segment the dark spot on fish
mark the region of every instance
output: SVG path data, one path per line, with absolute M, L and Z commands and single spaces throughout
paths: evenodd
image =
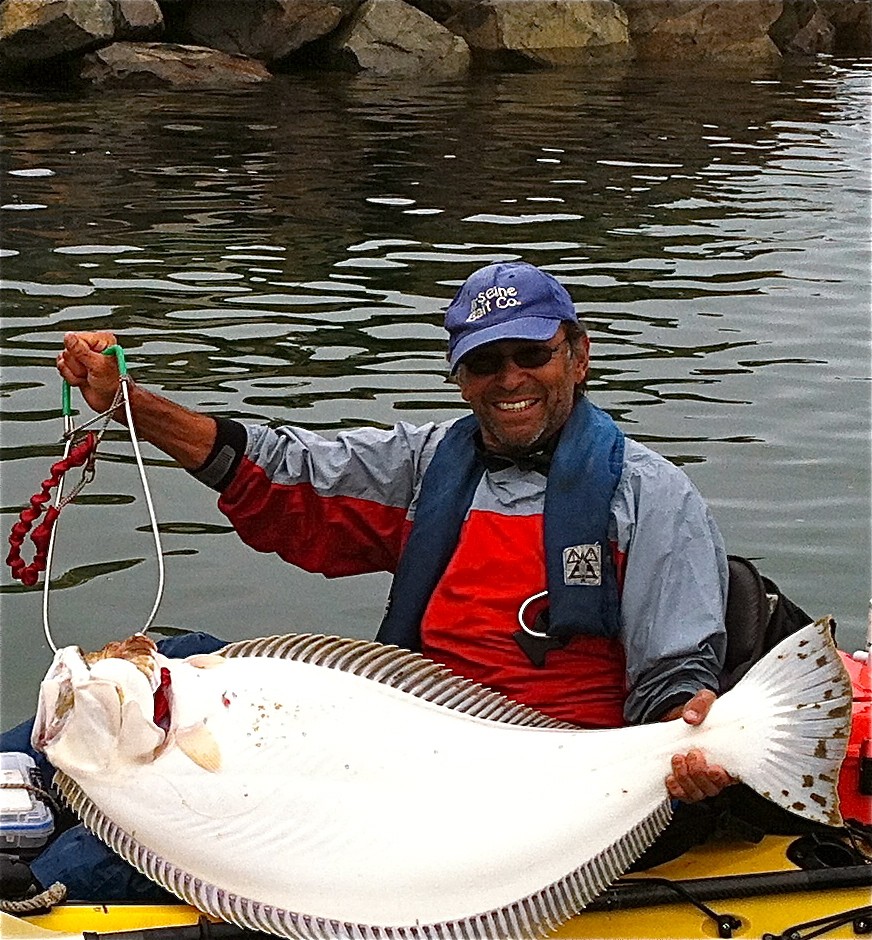
M 823 696 L 824 700 L 829 700 L 832 698 L 834 694 L 832 689 L 826 689 Z
M 788 797 L 789 795 L 789 791 L 783 788 L 781 792 L 784 797 Z
M 807 640 L 802 640 L 798 645 L 800 649 L 801 648 L 807 645 L 808 645 L 809 641 Z
M 812 775 L 803 775 L 802 782 L 802 786 L 805 788 L 810 788 L 814 785 L 814 781 Z
M 815 662 L 816 666 L 822 667 L 828 663 L 828 657 L 822 654 Z
M 809 653 L 797 653 L 797 658 L 801 660 L 808 658 Z
M 798 811 L 802 811 L 806 809 L 806 804 L 799 802 L 795 802 L 792 804 L 792 808 Z
M 822 806 L 826 806 L 827 800 L 819 794 L 813 793 L 810 795 L 810 799 Z
M 817 758 L 827 758 L 827 751 L 826 742 L 824 739 L 820 739 L 817 744 L 813 756 Z

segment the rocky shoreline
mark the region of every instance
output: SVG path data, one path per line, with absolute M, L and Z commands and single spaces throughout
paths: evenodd
M 872 53 L 872 0 L 1 0 L 0 5 L 0 78 L 6 88 L 49 84 L 109 87 L 231 87 L 267 81 L 278 73 L 302 70 L 358 72 L 438 81 L 481 69 L 515 71 L 540 68 L 580 68 L 635 60 L 691 66 L 717 64 L 733 69 L 771 67 L 786 59 L 824 54 L 866 55 Z

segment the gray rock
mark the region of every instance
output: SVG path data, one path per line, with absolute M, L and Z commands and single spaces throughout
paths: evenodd
M 525 62 L 530 65 L 545 67 L 585 63 L 605 57 L 617 60 L 629 53 L 627 17 L 622 8 L 610 0 L 483 0 L 468 5 L 446 21 L 446 25 L 465 39 L 479 60 L 498 67 Z
M 834 52 L 846 54 L 872 54 L 872 2 L 868 0 L 818 0 L 818 4 L 835 29 L 834 44 Z
M 783 55 L 811 55 L 819 53 L 831 53 L 834 45 L 835 29 L 815 0 L 784 0 L 784 7 L 781 15 L 768 32 Z
M 438 22 L 443 24 L 451 17 L 466 9 L 483 2 L 483 0 L 407 0 L 410 4 Z
M 754 67 L 775 64 L 781 60 L 780 53 L 769 35 L 769 30 L 783 12 L 783 0 L 636 0 L 617 0 L 628 14 L 631 40 L 637 55 L 640 59 L 694 63 L 716 62 Z
M 84 56 L 79 77 L 96 85 L 118 85 L 138 87 L 230 87 L 261 82 L 271 78 L 271 73 L 261 62 L 241 55 L 227 53 L 202 47 L 163 43 L 145 43 L 117 42 Z
M 164 26 L 164 21 L 161 9 L 156 0 L 112 0 L 114 7 L 114 30 L 113 41 L 132 40 L 150 40 L 159 38 L 163 32 Z
M 329 34 L 338 26 L 342 19 L 359 5 L 360 0 L 193 0 L 182 12 L 179 29 L 186 40 L 221 50 L 248 55 L 268 62 L 283 59 L 302 46 Z
M 62 56 L 85 52 L 111 40 L 115 30 L 115 8 L 111 0 L 5 0 L 0 7 L 0 62 L 7 68 L 25 67 Z
M 329 43 L 330 53 L 328 60 L 333 67 L 354 71 L 366 70 L 376 74 L 411 74 L 439 78 L 463 74 L 469 69 L 470 51 L 466 42 L 419 10 L 400 0 L 368 0 Z

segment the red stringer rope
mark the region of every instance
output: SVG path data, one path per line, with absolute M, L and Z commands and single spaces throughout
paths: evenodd
M 59 485 L 61 479 L 68 470 L 92 462 L 98 443 L 98 436 L 92 432 L 88 432 L 83 440 L 73 447 L 67 456 L 52 465 L 49 478 L 42 482 L 40 490 L 30 500 L 30 505 L 20 512 L 19 520 L 12 528 L 9 538 L 11 549 L 6 560 L 11 569 L 12 577 L 27 586 L 35 586 L 41 572 L 45 570 L 51 532 L 61 509 L 73 497 L 74 493 L 57 506 L 51 506 L 46 510 L 44 519 L 32 532 L 31 539 L 36 549 L 33 560 L 28 566 L 21 557 L 21 551 L 25 538 L 51 498 L 51 490 Z

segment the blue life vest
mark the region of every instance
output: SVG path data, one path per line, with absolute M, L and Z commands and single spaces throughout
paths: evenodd
M 548 472 L 544 510 L 544 536 L 550 611 L 549 635 L 564 641 L 576 634 L 617 637 L 619 629 L 619 594 L 614 563 L 607 536 L 612 499 L 623 469 L 624 435 L 612 419 L 583 397 L 575 405 L 563 429 Z M 460 531 L 485 468 L 474 445 L 479 425 L 473 414 L 454 422 L 437 448 L 422 481 L 414 523 L 394 577 L 387 609 L 376 640 L 416 651 L 421 649 L 421 622 L 430 598 L 458 544 Z M 599 549 L 599 578 L 584 577 L 586 551 Z M 575 568 L 582 573 L 576 578 L 572 573 Z

